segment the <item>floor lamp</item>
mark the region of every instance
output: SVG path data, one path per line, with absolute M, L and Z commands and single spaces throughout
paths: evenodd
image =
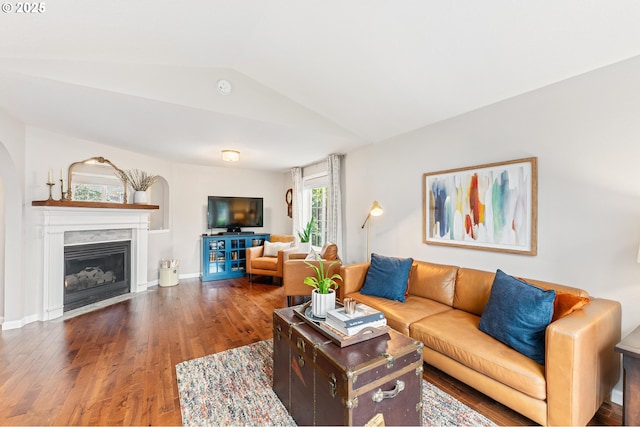
M 374 216 L 375 217 L 383 215 L 383 210 L 377 201 L 374 201 L 364 222 L 361 228 L 364 229 L 365 225 L 367 226 L 367 248 L 366 246 L 367 254 L 367 260 L 371 260 L 370 247 L 370 230 L 371 224 L 370 217 Z

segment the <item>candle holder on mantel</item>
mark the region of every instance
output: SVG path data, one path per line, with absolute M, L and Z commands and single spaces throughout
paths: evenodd
M 66 192 L 64 190 L 64 183 L 63 179 L 60 179 L 61 192 L 61 196 L 60 201 L 64 201 L 66 200 L 65 198 Z
M 56 183 L 48 182 L 47 183 L 48 187 L 49 185 L 49 196 L 48 200 L 53 200 L 52 195 L 52 188 L 55 184 Z

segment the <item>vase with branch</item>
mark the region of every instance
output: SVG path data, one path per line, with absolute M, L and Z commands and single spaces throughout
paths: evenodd
M 129 170 L 117 170 L 117 173 L 124 183 L 130 185 L 134 191 L 134 203 L 139 204 L 147 204 L 146 191 L 159 179 L 158 175 L 153 175 L 138 169 L 131 169 Z

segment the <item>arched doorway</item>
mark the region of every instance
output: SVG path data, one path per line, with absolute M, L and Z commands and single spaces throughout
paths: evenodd
M 2 329 L 18 327 L 22 326 L 24 314 L 23 262 L 23 225 L 22 212 L 23 198 L 20 191 L 21 183 L 15 165 L 4 144 L 0 140 L 0 289 L 0 317 L 2 321 Z

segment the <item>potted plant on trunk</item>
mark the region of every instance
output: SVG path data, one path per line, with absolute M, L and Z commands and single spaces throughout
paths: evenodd
M 339 273 L 328 276 L 330 270 L 333 265 L 341 263 L 338 261 L 334 261 L 325 269 L 323 260 L 317 255 L 318 265 L 305 261 L 308 266 L 313 269 L 315 273 L 315 277 L 305 277 L 304 283 L 314 288 L 311 294 L 312 301 L 311 306 L 313 316 L 320 318 L 325 318 L 327 311 L 335 308 L 336 293 L 335 291 L 339 286 L 336 280 L 343 280 Z
M 147 172 L 136 169 L 131 170 L 118 170 L 118 173 L 125 184 L 129 183 L 134 191 L 134 203 L 139 204 L 147 204 L 146 192 L 157 180 L 159 176 L 148 174 Z
M 310 239 L 315 227 L 315 218 L 311 218 L 306 225 L 304 229 L 298 232 L 298 236 L 300 240 L 299 248 L 300 252 L 308 253 L 310 251 L 311 247 Z

